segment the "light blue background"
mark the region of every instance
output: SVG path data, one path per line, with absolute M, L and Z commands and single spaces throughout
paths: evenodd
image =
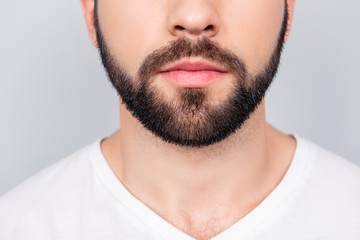
M 103 69 L 96 49 L 92 47 L 88 37 L 78 0 L 0 0 L 0 155 L 0 194 L 11 188 L 50 164 L 66 156 L 79 148 L 113 132 L 119 127 L 118 98 L 107 79 Z M 295 133 L 308 139 L 360 165 L 360 149 L 359 145 L 360 129 L 359 89 L 360 85 L 359 73 L 360 63 L 360 13 L 360 2 L 353 0 L 299 0 L 297 4 L 291 37 L 285 49 L 280 70 L 267 96 L 267 120 L 285 133 Z

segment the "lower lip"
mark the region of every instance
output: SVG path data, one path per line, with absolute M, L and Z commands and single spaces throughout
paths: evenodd
M 193 71 L 185 70 L 174 70 L 176 71 L 161 72 L 160 74 L 166 79 L 172 82 L 181 87 L 186 88 L 204 88 L 209 86 L 217 81 L 227 73 L 223 72 L 208 70 L 201 70 L 197 71 L 191 70 Z

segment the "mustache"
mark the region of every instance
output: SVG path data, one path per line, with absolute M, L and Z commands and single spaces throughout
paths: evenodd
M 228 70 L 228 71 L 236 73 L 240 79 L 244 79 L 246 77 L 247 69 L 245 62 L 232 52 L 229 50 L 222 47 L 217 43 L 212 41 L 206 37 L 203 37 L 198 40 L 192 40 L 186 37 L 184 37 L 171 41 L 167 45 L 156 50 L 149 54 L 144 60 L 138 71 L 138 79 L 148 79 L 152 75 L 159 71 L 162 66 L 166 64 L 175 62 L 183 58 L 196 57 L 201 57 L 209 61 L 222 66 Z

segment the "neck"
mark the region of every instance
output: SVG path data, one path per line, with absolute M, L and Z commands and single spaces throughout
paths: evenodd
M 282 134 L 268 125 L 265 120 L 264 104 L 262 103 L 240 130 L 221 142 L 207 147 L 199 148 L 182 147 L 167 143 L 154 136 L 147 130 L 122 106 L 120 111 L 121 115 L 121 129 L 101 143 L 102 150 L 105 157 L 115 174 L 133 195 L 154 210 L 178 213 L 182 212 L 186 209 L 208 209 L 225 204 L 233 207 L 235 203 L 239 208 L 252 208 L 261 202 L 278 184 L 284 175 L 291 161 L 294 152 L 295 144 L 293 139 Z

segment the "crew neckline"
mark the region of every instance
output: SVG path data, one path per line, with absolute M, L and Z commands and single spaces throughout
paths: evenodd
M 133 195 L 128 190 L 116 176 L 107 162 L 101 150 L 100 144 L 103 138 L 99 138 L 89 149 L 89 158 L 94 168 L 96 174 L 105 186 L 127 209 L 133 213 L 144 223 L 152 228 L 156 232 L 165 239 L 197 240 L 174 226 L 161 217 Z M 210 239 L 212 240 L 240 239 L 252 231 L 274 211 L 289 194 L 300 177 L 306 164 L 308 153 L 308 147 L 306 141 L 296 135 L 292 135 L 296 140 L 296 148 L 293 158 L 287 171 L 281 181 L 273 191 L 255 208 L 249 213 L 231 226 L 219 234 Z

